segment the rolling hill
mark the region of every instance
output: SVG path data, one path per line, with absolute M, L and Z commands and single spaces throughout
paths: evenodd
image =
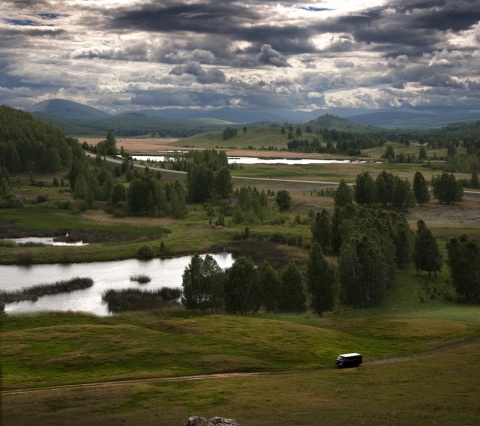
M 25 109 L 25 111 L 34 114 L 32 115 L 42 114 L 53 115 L 73 119 L 99 119 L 108 117 L 111 115 L 106 112 L 86 105 L 71 101 L 60 99 L 52 99 L 37 103 Z

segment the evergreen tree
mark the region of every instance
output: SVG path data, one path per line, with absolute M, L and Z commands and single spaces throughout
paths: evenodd
M 232 192 L 233 185 L 231 177 L 230 172 L 227 167 L 223 166 L 225 167 L 220 168 L 215 175 L 215 191 L 221 198 L 225 199 L 229 197 L 231 190 Z
M 265 259 L 260 265 L 257 271 L 258 273 L 258 278 L 259 290 L 261 297 L 261 304 L 264 306 L 267 313 L 276 313 L 278 310 L 278 302 L 279 290 L 281 285 L 280 278 L 276 270 L 274 270 L 270 263 Z
M 291 208 L 292 199 L 288 191 L 284 190 L 278 190 L 277 193 L 276 198 L 276 202 L 279 207 L 281 211 L 289 211 Z
M 182 302 L 188 309 L 197 309 L 203 311 L 209 310 L 214 311 L 223 308 L 223 297 L 224 273 L 212 256 L 208 255 L 203 259 L 196 253 L 183 273 L 182 280 L 183 293 Z
M 292 312 L 301 313 L 306 310 L 306 297 L 303 290 L 301 274 L 294 262 L 290 261 L 286 267 L 282 272 L 281 277 L 281 285 L 279 293 L 279 311 L 288 313 Z
M 375 184 L 373 179 L 368 171 L 361 173 L 356 176 L 356 183 L 354 189 L 354 193 L 355 201 L 359 204 L 368 206 L 372 206 L 374 202 L 375 198 Z
M 332 228 L 331 219 L 329 214 L 326 209 L 322 209 L 321 213 L 317 212 L 315 216 L 314 222 L 312 226 L 312 240 L 320 245 L 323 251 L 324 252 L 328 252 L 330 248 L 330 244 L 332 235 Z
M 419 220 L 417 223 L 417 229 L 415 243 L 415 266 L 418 271 L 428 271 L 430 277 L 432 271 L 436 277 L 437 271 L 441 271 L 442 263 L 442 255 L 436 239 L 428 228 L 423 220 Z
M 224 289 L 224 294 L 225 310 L 229 313 L 235 313 L 246 314 L 249 312 L 257 312 L 260 307 L 260 297 L 258 285 L 257 272 L 254 264 L 251 259 L 244 256 L 237 258 L 232 266 L 227 272 L 227 277 Z
M 466 297 L 467 301 L 473 296 L 480 303 L 480 247 L 476 240 L 464 234 L 458 238 L 452 238 L 447 244 L 448 259 L 447 262 L 450 267 L 452 282 L 456 289 L 457 294 Z
M 389 203 L 392 203 L 393 199 L 394 186 L 395 186 L 394 178 L 392 174 L 388 173 L 384 170 L 379 174 L 375 180 L 375 201 L 381 204 L 385 209 Z
M 397 209 L 403 212 L 407 212 L 409 208 L 415 206 L 415 198 L 410 183 L 407 179 L 403 180 L 396 175 L 393 180 L 394 184 L 393 188 L 392 201 L 392 206 Z
M 375 305 L 382 301 L 387 287 L 393 279 L 392 268 L 394 264 L 387 254 L 382 251 L 382 247 L 378 244 L 374 236 L 370 233 L 355 233 L 342 248 L 339 261 L 339 267 L 341 291 L 341 297 L 344 303 L 352 305 L 355 308 L 362 308 Z
M 456 180 L 455 175 L 444 172 L 440 175 L 432 177 L 432 182 L 433 196 L 441 202 L 448 204 L 453 204 L 458 201 L 461 201 L 463 196 L 463 187 L 461 182 Z
M 353 191 L 347 183 L 342 179 L 339 184 L 334 196 L 334 202 L 335 206 L 339 207 L 343 207 L 347 205 L 348 204 L 352 204 L 353 200 Z
M 337 285 L 337 280 L 335 271 L 331 264 L 324 257 L 321 246 L 317 243 L 314 243 L 309 254 L 309 261 L 307 267 L 307 283 L 311 298 L 311 307 L 318 316 L 323 316 L 323 312 L 333 309 L 335 302 L 335 293 Z
M 416 202 L 421 205 L 427 204 L 430 200 L 430 196 L 427 184 L 422 173 L 417 171 L 414 176 L 413 187 Z
M 215 187 L 215 180 L 214 171 L 204 163 L 199 164 L 193 164 L 187 173 L 187 177 L 188 199 L 194 203 L 202 203 L 210 199 L 214 193 Z

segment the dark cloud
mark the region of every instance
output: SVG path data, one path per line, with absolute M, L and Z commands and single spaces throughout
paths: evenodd
M 3 24 L 0 28 L 0 73 L 1 99 L 17 106 L 47 96 L 69 95 L 74 99 L 97 99 L 126 108 L 130 98 L 134 105 L 211 107 L 228 105 L 256 108 L 312 109 L 329 102 L 339 105 L 372 106 L 447 102 L 466 102 L 479 97 L 480 41 L 480 0 L 389 0 L 381 7 L 359 9 L 358 1 L 350 12 L 328 9 L 322 1 L 313 2 L 277 0 L 152 0 L 121 2 L 115 7 L 106 7 L 103 1 L 70 0 L 69 7 L 58 9 L 59 2 L 46 0 L 5 0 L 0 3 L 0 12 Z M 346 0 L 342 5 L 342 10 L 352 4 Z
M 183 65 L 181 65 L 176 67 L 170 71 L 171 75 L 181 76 L 185 74 L 188 74 L 196 77 L 196 81 L 201 84 L 225 83 L 226 79 L 225 75 L 222 70 L 216 69 L 206 70 L 197 62 L 191 61 Z
M 266 44 L 261 47 L 261 50 L 257 57 L 258 61 L 263 64 L 276 66 L 277 67 L 288 67 L 289 65 L 286 57 L 279 52 L 273 49 L 271 45 Z

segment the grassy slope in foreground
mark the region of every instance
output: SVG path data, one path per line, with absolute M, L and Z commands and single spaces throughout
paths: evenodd
M 365 310 L 344 311 L 319 319 L 312 316 L 256 316 L 198 315 L 182 311 L 141 313 L 102 318 L 71 313 L 4 317 L 2 331 L 2 390 L 140 378 L 158 378 L 152 382 L 61 389 L 61 396 L 54 390 L 22 394 L 2 394 L 2 414 L 5 424 L 26 424 L 22 416 L 27 407 L 38 424 L 80 424 L 80 419 L 94 425 L 113 423 L 170 425 L 183 423 L 193 414 L 211 417 L 218 415 L 235 418 L 242 424 L 257 425 L 326 424 L 336 425 L 349 421 L 358 424 L 450 424 L 475 425 L 480 407 L 475 389 L 480 385 L 480 378 L 475 374 L 480 332 L 479 307 L 444 302 L 441 298 L 418 300 L 424 284 L 411 269 L 399 275 L 394 291 L 383 307 Z M 275 375 L 164 382 L 159 378 L 229 372 L 271 372 Z M 333 367 L 336 354 L 347 351 L 360 351 L 366 361 L 362 368 L 342 371 Z M 441 276 L 435 283 L 440 286 L 444 280 Z

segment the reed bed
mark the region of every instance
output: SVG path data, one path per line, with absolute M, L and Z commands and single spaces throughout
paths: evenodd
M 182 293 L 181 289 L 164 287 L 157 290 L 148 290 L 144 291 L 140 289 L 134 288 L 118 290 L 110 289 L 105 291 L 101 299 L 107 303 L 109 312 L 116 313 L 131 311 L 151 310 L 154 309 L 181 306 L 179 299 Z
M 43 296 L 80 290 L 93 286 L 93 280 L 90 278 L 83 278 L 77 277 L 69 280 L 59 281 L 52 284 L 43 284 L 26 288 L 12 292 L 0 292 L 0 299 L 1 297 L 5 303 L 11 303 L 23 301 L 36 301 L 38 298 Z
M 136 274 L 138 275 L 134 275 L 130 276 L 130 281 L 132 281 L 137 282 L 141 284 L 145 284 L 151 281 L 151 279 L 148 275 L 142 274 Z

